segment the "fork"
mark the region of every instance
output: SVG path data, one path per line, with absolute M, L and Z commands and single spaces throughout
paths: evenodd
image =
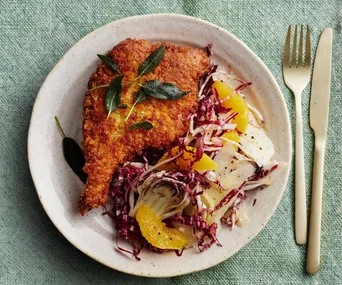
M 303 26 L 301 26 L 300 33 L 298 61 L 297 63 L 297 26 L 296 24 L 294 33 L 291 63 L 290 59 L 291 26 L 288 27 L 283 58 L 283 74 L 286 85 L 291 89 L 294 94 L 295 99 L 296 111 L 295 164 L 295 235 L 297 244 L 305 244 L 307 241 L 307 220 L 306 199 L 305 182 L 304 163 L 303 140 L 302 115 L 301 104 L 301 93 L 309 83 L 310 77 L 311 48 L 310 47 L 310 30 L 308 25 L 306 32 L 305 55 L 305 60 L 303 63 Z

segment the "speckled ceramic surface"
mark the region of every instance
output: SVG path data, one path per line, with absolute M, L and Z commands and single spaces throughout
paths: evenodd
M 86 36 L 71 48 L 51 72 L 41 88 L 34 106 L 29 133 L 28 146 L 30 169 L 41 202 L 46 212 L 59 231 L 76 247 L 94 259 L 114 269 L 136 275 L 160 277 L 180 275 L 205 269 L 215 265 L 230 257 L 257 235 L 271 217 L 281 198 L 288 178 L 289 168 L 282 172 L 281 176 L 268 188 L 249 195 L 249 202 L 257 196 L 257 204 L 249 209 L 250 223 L 243 228 L 227 229 L 222 230 L 218 237 L 223 247 L 215 246 L 201 254 L 194 249 L 186 250 L 180 258 L 173 253 L 158 254 L 142 251 L 140 262 L 115 250 L 112 221 L 107 217 L 101 215 L 102 209 L 94 210 L 82 218 L 77 211 L 77 200 L 84 186 L 69 168 L 64 159 L 61 146 L 62 138 L 55 124 L 54 115 L 58 116 L 67 135 L 81 143 L 82 105 L 88 79 L 95 69 L 99 61 L 95 54 L 105 53 L 119 42 L 129 37 L 147 39 L 154 42 L 164 41 L 176 44 L 204 47 L 209 43 L 213 43 L 215 54 L 213 58 L 216 63 L 230 67 L 239 77 L 254 83 L 246 93 L 247 99 L 257 106 L 266 120 L 268 133 L 275 145 L 276 151 L 275 159 L 286 162 L 290 165 L 291 149 L 290 127 L 287 110 L 280 89 L 270 72 L 257 56 L 235 37 L 225 30 L 202 20 L 186 16 L 166 14 L 131 17 L 117 21 L 102 27 Z

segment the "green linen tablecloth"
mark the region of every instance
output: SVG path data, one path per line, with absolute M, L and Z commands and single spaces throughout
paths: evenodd
M 340 163 L 342 148 L 341 134 L 342 122 L 341 102 L 342 44 L 341 28 L 342 10 L 341 0 L 301 1 L 212 0 L 204 1 L 180 0 L 176 1 L 156 0 L 127 0 L 123 1 L 103 0 L 0 0 L 0 115 L 0 131 L 0 284 L 238 284 L 342 284 L 342 216 L 341 181 L 342 167 Z M 294 99 L 282 80 L 281 56 L 288 24 L 310 24 L 312 31 L 312 52 L 316 48 L 319 35 L 325 27 L 331 27 L 334 32 L 333 63 L 328 141 L 325 162 L 325 183 L 323 209 L 322 261 L 321 272 L 313 276 L 305 275 L 305 247 L 296 245 L 294 238 L 294 176 L 292 171 L 285 193 L 275 213 L 268 224 L 255 239 L 230 259 L 208 270 L 180 277 L 161 279 L 152 279 L 130 276 L 105 267 L 85 255 L 72 246 L 57 230 L 46 215 L 38 199 L 29 171 L 27 157 L 27 135 L 30 117 L 35 98 L 44 79 L 62 56 L 80 39 L 93 30 L 105 24 L 124 17 L 144 14 L 169 12 L 196 16 L 225 28 L 247 44 L 265 63 L 274 75 L 282 90 L 290 113 L 290 119 L 294 121 Z M 308 114 L 310 87 L 303 92 L 303 116 L 305 135 L 305 153 L 307 185 L 307 194 L 310 189 L 313 136 L 308 123 Z

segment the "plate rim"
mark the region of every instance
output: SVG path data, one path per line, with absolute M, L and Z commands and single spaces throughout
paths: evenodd
M 119 24 L 128 20 L 137 20 L 141 19 L 145 20 L 154 17 L 168 17 L 172 20 L 182 19 L 188 21 L 198 22 L 202 24 L 219 30 L 228 36 L 239 42 L 250 54 L 254 56 L 256 61 L 257 61 L 264 72 L 267 73 L 271 81 L 271 85 L 277 90 L 282 107 L 286 110 L 286 125 L 289 127 L 285 130 L 290 142 L 292 141 L 291 125 L 287 106 L 283 95 L 278 83 L 272 73 L 261 59 L 242 41 L 233 34 L 217 25 L 202 19 L 192 16 L 174 13 L 154 13 L 127 17 L 116 20 L 101 26 L 92 31 L 83 37 L 70 47 L 51 70 L 44 80 L 34 101 L 28 132 L 27 143 L 28 162 L 31 175 L 39 200 L 45 212 L 53 224 L 64 237 L 69 242 L 76 248 L 96 261 L 110 268 L 127 274 L 144 277 L 150 277 L 159 278 L 179 276 L 201 271 L 210 268 L 223 262 L 229 259 L 250 242 L 253 238 L 257 236 L 264 227 L 260 227 L 257 231 L 253 233 L 245 244 L 236 251 L 228 258 L 223 257 L 213 264 L 210 263 L 197 269 L 179 272 L 174 274 L 159 276 L 161 275 L 149 275 L 148 273 L 134 272 L 113 266 L 113 265 L 100 259 L 83 249 L 77 243 L 60 225 L 48 208 L 46 208 L 42 199 L 41 190 L 39 190 L 39 180 L 36 175 L 35 163 L 33 157 L 33 150 L 31 150 L 31 146 L 34 142 L 32 131 L 35 118 L 35 109 L 45 85 L 49 79 L 56 71 L 63 62 L 65 57 L 73 48 L 75 46 L 86 40 L 94 34 L 103 29 L 114 24 L 120 25 Z M 292 148 L 292 144 L 290 143 L 287 161 L 289 161 L 289 165 L 286 169 L 285 177 L 286 177 L 281 193 L 277 198 L 269 214 L 266 222 L 264 226 L 268 223 L 278 206 L 288 184 L 291 167 L 293 150 Z

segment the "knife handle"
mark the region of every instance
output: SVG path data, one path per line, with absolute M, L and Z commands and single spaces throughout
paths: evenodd
M 296 108 L 296 137 L 295 142 L 296 146 L 295 151 L 295 235 L 297 244 L 306 244 L 307 240 L 307 221 L 306 198 L 305 180 L 304 161 L 303 138 L 302 116 L 301 105 L 301 93 L 295 94 Z
M 319 141 L 318 142 L 316 138 L 315 145 L 313 175 L 312 193 L 311 208 L 310 220 L 309 235 L 307 256 L 306 271 L 311 274 L 317 273 L 320 269 L 320 247 L 321 225 L 322 199 L 323 187 L 324 165 L 325 141 Z

